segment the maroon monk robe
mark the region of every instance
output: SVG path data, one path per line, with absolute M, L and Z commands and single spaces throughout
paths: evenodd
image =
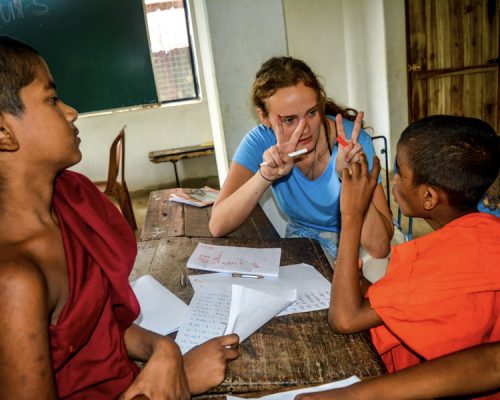
M 54 204 L 65 248 L 69 285 L 69 296 L 56 325 L 50 325 L 50 341 L 53 369 L 55 373 L 58 395 L 61 399 L 114 399 L 131 384 L 139 370 L 128 357 L 123 334 L 139 314 L 139 306 L 128 280 L 137 252 L 135 237 L 128 224 L 114 205 L 85 176 L 65 170 L 56 178 Z

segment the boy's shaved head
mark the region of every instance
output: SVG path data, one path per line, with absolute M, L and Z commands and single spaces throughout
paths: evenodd
M 20 90 L 31 83 L 35 77 L 35 71 L 41 60 L 39 55 L 36 50 L 22 42 L 6 36 L 0 36 L 0 112 L 6 112 L 17 116 L 23 113 L 24 107 L 19 95 Z
M 413 185 L 429 184 L 442 190 L 448 195 L 448 199 L 451 205 L 459 209 L 475 208 L 477 204 L 488 188 L 494 181 L 498 175 L 500 164 L 500 150 L 498 137 L 492 127 L 485 122 L 475 118 L 439 115 L 419 119 L 404 130 L 398 143 L 398 147 L 403 145 L 407 153 L 409 165 L 413 173 Z

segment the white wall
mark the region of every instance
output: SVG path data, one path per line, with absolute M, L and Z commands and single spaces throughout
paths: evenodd
M 406 69 L 404 6 L 403 0 L 315 0 L 311 1 L 295 0 L 284 0 L 286 24 L 290 55 L 305 60 L 319 76 L 323 78 L 327 94 L 339 103 L 364 111 L 366 124 L 373 128 L 372 135 L 385 135 L 390 143 L 398 140 L 401 131 L 407 124 Z
M 384 0 L 385 30 L 386 39 L 387 77 L 388 86 L 390 147 L 391 161 L 391 168 L 393 167 L 396 150 L 396 145 L 401 133 L 408 124 L 408 101 L 407 78 L 405 12 L 404 2 L 400 0 Z
M 339 103 L 347 105 L 348 98 L 348 89 L 346 80 L 347 72 L 346 59 L 344 55 L 345 48 L 344 27 L 344 19 L 342 15 L 342 0 L 316 0 L 312 1 L 294 0 L 285 0 L 284 4 L 289 54 L 294 57 L 304 60 L 318 76 L 324 85 L 327 95 Z
M 251 87 L 256 73 L 262 63 L 271 56 L 287 54 L 285 29 L 282 4 L 282 0 L 206 0 L 211 42 L 219 97 L 227 150 L 230 159 L 245 133 L 253 127 L 258 121 L 250 100 Z
M 206 0 L 206 8 L 217 88 L 218 97 L 220 104 L 220 114 L 223 128 L 225 144 L 229 162 L 244 134 L 259 122 L 256 115 L 250 99 L 250 93 L 255 74 L 265 60 L 273 56 L 286 55 L 287 51 L 283 5 L 281 0 Z M 260 204 L 280 234 L 284 234 L 286 222 L 277 209 L 274 199 L 269 189 L 261 200 Z

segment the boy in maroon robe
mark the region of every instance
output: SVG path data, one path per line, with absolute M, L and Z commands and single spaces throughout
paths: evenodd
M 228 362 L 238 356 L 238 336 L 230 335 L 211 340 L 182 356 L 177 345 L 170 339 L 145 330 L 133 324 L 139 312 L 138 303 L 128 283 L 128 277 L 136 255 L 135 237 L 119 212 L 86 177 L 65 169 L 81 161 L 78 131 L 74 124 L 78 114 L 57 97 L 54 82 L 46 64 L 36 51 L 21 42 L 0 36 L 0 326 L 0 399 L 115 399 L 131 399 L 140 394 L 152 399 L 187 399 L 193 394 L 201 393 L 222 382 Z M 148 361 L 140 374 L 132 359 Z

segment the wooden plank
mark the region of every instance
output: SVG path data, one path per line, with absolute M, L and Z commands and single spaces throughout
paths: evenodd
M 184 221 L 184 208 L 169 202 L 169 194 L 181 190 L 179 189 L 170 189 L 166 190 L 152 191 L 149 198 L 148 208 L 141 236 L 141 241 L 158 239 L 163 237 L 178 236 L 184 236 L 185 232 Z
M 171 193 L 180 192 L 187 192 L 193 189 L 181 188 L 168 189 L 151 192 L 149 200 L 148 208 L 141 236 L 142 241 L 152 240 L 169 237 L 179 237 L 183 236 L 192 237 L 202 237 L 211 238 L 212 236 L 208 226 L 211 214 L 211 206 L 200 208 L 176 202 L 170 202 L 169 197 Z M 266 240 L 280 239 L 280 236 L 259 205 L 257 205 L 248 219 L 240 228 L 228 235 L 229 237 Z
M 499 7 L 490 7 L 494 2 L 487 0 L 406 0 L 406 18 L 408 37 L 408 62 L 411 66 L 408 78 L 410 101 L 410 122 L 428 115 L 443 113 L 473 117 L 485 120 L 498 131 L 500 124 L 500 98 L 498 65 L 486 64 L 488 60 L 498 57 L 500 20 Z
M 178 148 L 153 151 L 149 153 L 149 157 L 151 161 L 156 163 L 161 162 L 172 161 L 176 161 L 183 158 L 190 158 L 197 157 L 214 154 L 214 147 L 213 143 L 208 144 L 182 147 Z
M 175 162 L 183 159 L 187 159 L 211 155 L 216 154 L 212 148 L 211 150 L 195 151 L 172 155 L 166 155 L 160 156 L 150 157 L 150 161 L 155 163 L 170 162 Z
M 212 207 L 207 207 L 199 208 L 187 205 L 184 206 L 185 224 L 185 232 L 184 236 L 193 237 L 212 237 L 208 226 L 209 220 L 209 215 L 207 209 Z
M 368 332 L 351 335 L 338 335 L 333 333 L 327 324 L 327 311 L 322 311 L 296 314 L 274 318 L 250 337 L 240 344 L 240 358 L 229 365 L 227 376 L 222 385 L 212 390 L 209 395 L 229 393 L 255 395 L 288 387 L 318 384 L 349 377 L 354 374 L 360 377 L 379 375 L 385 372 L 383 364 L 372 346 Z M 332 276 L 332 271 L 320 246 L 315 240 L 302 238 L 298 239 L 284 239 L 269 241 L 228 238 L 216 239 L 202 238 L 173 237 L 154 241 L 156 248 L 149 270 L 151 274 L 187 304 L 193 295 L 193 290 L 188 280 L 184 288 L 181 284 L 181 278 L 186 269 L 187 260 L 199 241 L 223 245 L 254 247 L 282 247 L 281 265 L 295 264 L 303 262 L 314 266 L 330 281 Z M 204 272 L 190 269 L 188 274 L 199 274 Z
M 151 158 L 171 155 L 176 155 L 195 151 L 210 150 L 214 149 L 213 143 L 202 145 L 187 146 L 178 148 L 171 149 L 167 149 L 149 152 L 149 156 Z

